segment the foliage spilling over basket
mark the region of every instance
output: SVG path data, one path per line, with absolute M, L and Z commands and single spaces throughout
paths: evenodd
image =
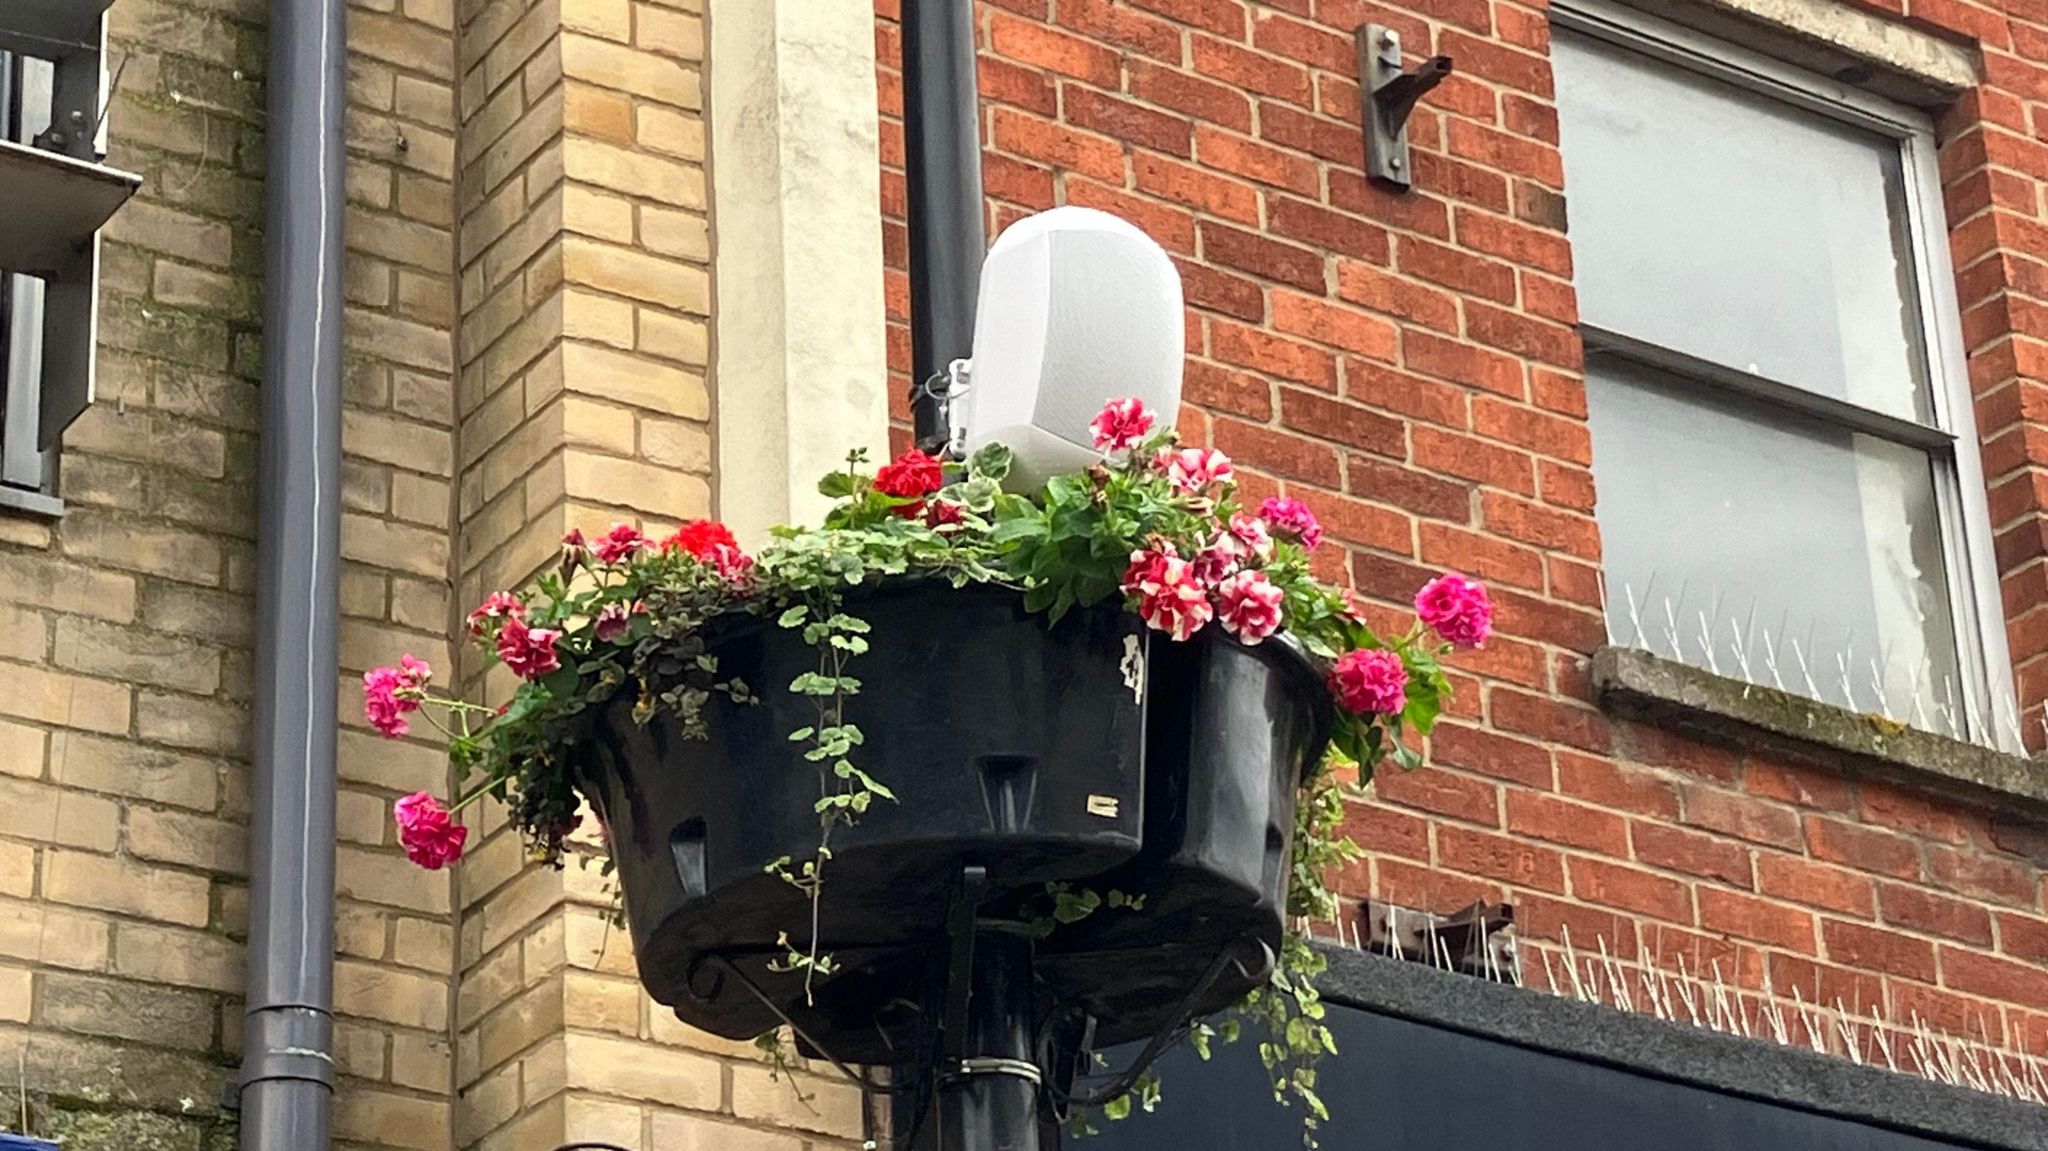
M 813 697 L 817 721 L 789 733 L 820 774 L 818 851 L 811 859 L 764 861 L 813 900 L 827 899 L 831 832 L 898 798 L 884 766 L 867 762 L 849 702 L 860 694 L 859 656 L 890 638 L 847 609 L 846 592 L 895 575 L 1015 588 L 1027 609 L 1054 625 L 1070 610 L 1118 598 L 1149 627 L 1178 642 L 1214 627 L 1251 646 L 1284 632 L 1324 666 L 1337 718 L 1327 759 L 1303 781 L 1286 912 L 1293 923 L 1330 919 L 1337 909 L 1325 876 L 1359 851 L 1339 830 L 1345 787 L 1365 784 L 1385 759 L 1412 768 L 1449 691 L 1439 660 L 1453 647 L 1476 647 L 1488 637 L 1492 608 L 1480 584 L 1453 573 L 1434 578 L 1415 598 L 1417 622 L 1398 637 L 1378 633 L 1354 593 L 1316 578 L 1310 564 L 1324 531 L 1301 501 L 1277 496 L 1252 507 L 1238 500 L 1231 462 L 1218 450 L 1185 446 L 1135 399 L 1109 403 L 1092 425 L 1102 462 L 1028 495 L 1004 491 L 1010 453 L 994 445 L 959 463 L 909 451 L 868 475 L 858 453 L 819 486 L 835 503 L 822 526 L 776 528 L 772 542 L 750 557 L 720 523 L 696 520 L 657 540 L 623 524 L 592 540 L 572 531 L 558 567 L 519 593 L 494 592 L 467 617 L 472 640 L 521 679 L 516 693 L 499 706 L 434 693 L 430 667 L 410 656 L 364 675 L 367 717 L 385 736 L 402 737 L 417 714 L 445 734 L 459 785 L 452 805 L 420 792 L 395 805 L 400 839 L 414 862 L 436 869 L 459 859 L 468 832 L 451 815 L 484 795 L 504 803 L 538 860 L 557 862 L 581 817 L 571 769 L 581 714 L 631 692 L 636 722 L 673 715 L 685 734 L 703 735 L 714 695 L 744 704 L 766 690 Z M 1270 1031 L 1260 1048 L 1280 1092 L 1293 1092 L 1317 1115 L 1313 1058 L 1332 1047 L 1312 983 L 1322 964 L 1303 936 L 1287 939 L 1269 986 L 1254 992 L 1242 1010 Z M 787 684 L 749 684 L 722 673 L 704 630 L 730 613 L 750 613 L 797 632 L 820 653 L 817 667 Z M 785 966 L 829 975 L 832 958 L 792 923 Z M 1194 1034 L 1236 1036 L 1235 1021 Z

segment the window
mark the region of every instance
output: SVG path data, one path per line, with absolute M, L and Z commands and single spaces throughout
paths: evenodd
M 1950 735 L 2013 746 L 2018 739 L 1942 216 L 1931 125 L 1922 115 L 1599 0 L 1559 4 L 1553 56 L 1582 327 L 1610 629 L 1617 642 Z
M 0 406 L 0 485 L 20 493 L 54 494 L 56 452 L 39 447 L 42 361 L 43 283 L 32 276 L 0 273 L 0 372 L 5 379 L 4 406 Z M 0 51 L 0 138 L 26 145 L 48 126 L 53 70 L 47 61 Z
M 140 178 L 100 164 L 104 95 L 102 15 L 110 0 L 0 0 L 0 208 L 7 216 L 0 228 L 0 509 L 46 514 L 62 511 L 54 496 L 57 445 L 62 432 L 91 401 L 96 329 L 98 229 L 140 185 Z

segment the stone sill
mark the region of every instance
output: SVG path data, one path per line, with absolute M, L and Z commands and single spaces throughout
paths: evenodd
M 7 485 L 0 483 L 0 513 L 9 513 L 31 518 L 50 520 L 62 518 L 65 509 L 61 500 L 52 496 Z
M 1959 1146 L 2048 1151 L 2048 1110 L 2023 1102 L 1768 1041 L 1730 1035 L 1444 971 L 1423 963 L 1403 962 L 1350 949 L 1318 945 L 1330 964 L 1317 986 L 1327 1001 L 1649 1076 L 1940 1139 Z
M 1595 698 L 1604 709 L 1623 716 L 1725 740 L 1764 737 L 1809 752 L 1817 748 L 1849 755 L 1870 773 L 1919 790 L 2005 810 L 2018 806 L 2048 814 L 2048 766 L 2035 760 L 1897 724 L 1886 719 L 1723 676 L 1639 650 L 1612 646 L 1598 649 L 1591 660 Z

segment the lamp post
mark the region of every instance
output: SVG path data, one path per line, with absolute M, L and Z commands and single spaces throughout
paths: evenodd
M 901 13 L 912 358 L 912 404 L 916 442 L 923 448 L 945 440 L 946 430 L 941 394 L 947 365 L 971 352 L 979 274 L 985 249 L 973 0 L 902 0 Z

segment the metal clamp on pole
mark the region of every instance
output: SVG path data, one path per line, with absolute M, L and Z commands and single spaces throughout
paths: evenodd
M 1376 185 L 1399 191 L 1409 191 L 1413 180 L 1407 122 L 1417 102 L 1454 70 L 1451 56 L 1432 56 L 1411 72 L 1403 72 L 1400 33 L 1384 25 L 1367 24 L 1357 31 L 1360 80 L 1366 95 L 1363 112 L 1366 137 L 1366 165 L 1368 178 Z

